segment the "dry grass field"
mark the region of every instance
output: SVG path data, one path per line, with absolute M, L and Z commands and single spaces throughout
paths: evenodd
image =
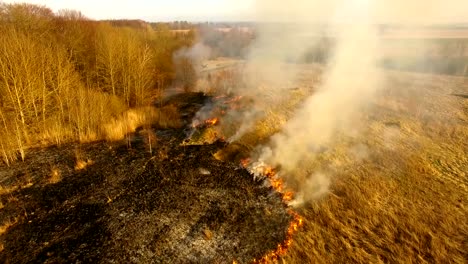
M 322 154 L 309 166 L 311 170 L 328 170 L 332 176 L 330 192 L 320 199 L 306 205 L 298 211 L 305 219 L 303 229 L 296 235 L 293 245 L 281 262 L 286 263 L 466 263 L 468 256 L 468 102 L 468 80 L 463 78 L 394 72 L 386 72 L 387 86 L 381 92 L 371 107 L 355 126 L 362 128 L 353 136 L 338 136 L 332 148 Z
M 301 165 L 305 174 L 322 172 L 330 178 L 330 187 L 325 194 L 295 209 L 303 217 L 303 226 L 294 235 L 292 243 L 286 252 L 276 263 L 465 263 L 468 258 L 468 156 L 468 99 L 468 82 L 467 78 L 389 71 L 384 71 L 385 85 L 365 111 L 354 119 L 350 128 L 335 135 L 331 144 L 312 159 Z M 212 154 L 216 158 L 237 164 L 241 158 L 249 156 L 258 145 L 266 144 L 271 136 L 280 130 L 304 99 L 315 91 L 321 81 L 322 67 L 315 65 L 299 65 L 302 86 L 286 88 L 281 96 L 270 94 L 262 97 L 262 103 L 252 102 L 248 96 L 236 101 L 237 97 L 213 98 L 227 107 L 236 108 L 245 103 L 264 109 L 263 115 L 253 127 L 237 141 Z M 204 133 L 192 138 L 201 142 L 208 142 L 223 136 L 227 139 L 237 131 L 238 119 L 225 115 L 220 117 L 220 124 L 206 128 Z M 8 217 L 9 221 L 3 221 L 0 234 L 21 231 L 19 221 L 26 223 L 24 219 Z M 23 185 L 10 188 L 5 185 L 0 194 L 6 197 L 28 191 L 33 184 L 32 180 Z M 93 179 L 98 167 L 98 158 L 93 158 L 87 169 L 77 170 Z M 50 180 L 52 184 L 80 178 L 55 174 L 56 168 L 51 168 Z M 259 87 L 258 93 L 269 92 L 266 87 Z M 191 148 L 183 144 L 177 148 L 186 151 Z M 0 205 L 10 208 L 9 202 Z M 93 240 L 94 236 L 82 238 Z M 77 250 L 71 246 L 68 250 Z
M 441 75 L 418 74 L 394 71 L 384 71 L 385 84 L 368 108 L 354 122 L 355 131 L 343 131 L 336 135 L 330 147 L 302 165 L 305 173 L 324 172 L 330 177 L 331 185 L 326 195 L 297 209 L 304 220 L 304 227 L 296 234 L 292 246 L 278 263 L 465 263 L 468 258 L 468 98 L 468 79 Z M 320 81 L 321 68 L 317 66 L 303 65 L 301 77 L 305 86 L 291 90 L 281 103 L 268 103 L 263 119 L 257 122 L 254 128 L 231 147 L 216 154 L 218 158 L 231 159 L 245 156 L 259 144 L 266 144 L 271 135 L 278 132 L 304 97 L 311 93 Z M 232 133 L 232 128 L 225 126 L 225 134 Z

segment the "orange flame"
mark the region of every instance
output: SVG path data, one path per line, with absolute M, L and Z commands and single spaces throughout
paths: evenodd
M 276 170 L 274 168 L 270 167 L 266 167 L 264 170 L 263 174 L 268 178 L 271 180 L 272 180 L 272 179 L 276 174 Z
M 219 123 L 219 119 L 216 117 L 214 118 L 213 118 L 205 120 L 205 124 L 208 125 L 213 126 Z
M 293 219 L 290 224 L 287 230 L 287 233 L 286 238 L 282 243 L 278 244 L 277 248 L 274 250 L 269 252 L 260 259 L 258 260 L 255 259 L 253 262 L 256 263 L 270 263 L 276 261 L 279 257 L 283 256 L 287 253 L 287 249 L 292 245 L 294 233 L 298 231 L 298 230 L 303 224 L 303 220 L 301 216 L 292 210 L 287 211 L 292 217 Z
M 280 179 L 270 178 L 270 183 L 275 190 L 280 193 L 282 193 L 283 189 L 283 183 L 284 183 L 282 179 Z
M 214 99 L 216 100 L 221 99 L 227 97 L 227 95 L 219 95 L 213 98 Z
M 251 161 L 250 158 L 244 158 L 246 159 L 242 159 L 241 158 L 240 163 L 243 168 L 245 168 L 249 165 Z
M 283 194 L 283 200 L 288 202 L 293 200 L 294 194 L 293 192 L 289 191 L 284 193 Z
M 239 95 L 240 96 L 237 96 L 228 100 L 227 100 L 223 103 L 228 104 L 229 104 L 239 101 L 241 99 L 242 99 L 243 96 Z
M 289 247 L 292 245 L 294 232 L 295 234 L 303 224 L 303 220 L 301 216 L 297 213 L 291 209 L 287 211 L 289 215 L 291 215 L 292 219 L 286 233 L 286 239 L 282 243 L 278 244 L 277 248 L 269 252 L 260 259 L 252 261 L 255 263 L 268 263 L 277 261 L 280 257 L 286 254 Z M 262 168 L 262 174 L 266 176 L 270 183 L 273 189 L 281 195 L 284 202 L 286 203 L 292 200 L 294 195 L 293 191 L 284 191 L 284 181 L 281 179 L 276 177 L 276 172 L 274 168 L 266 166 L 267 167 Z M 241 164 L 245 167 L 250 163 L 249 159 L 241 160 Z

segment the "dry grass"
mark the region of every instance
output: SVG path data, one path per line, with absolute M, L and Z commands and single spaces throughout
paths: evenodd
M 107 140 L 114 141 L 123 139 L 128 134 L 133 132 L 140 127 L 153 125 L 162 128 L 173 128 L 180 127 L 182 124 L 178 113 L 176 107 L 170 105 L 159 109 L 151 106 L 132 109 L 125 112 L 117 118 L 113 119 L 108 123 L 103 126 L 103 132 Z
M 340 148 L 345 148 L 346 142 L 339 142 L 328 158 L 340 161 L 333 174 L 331 194 L 323 199 L 307 205 L 300 211 L 306 220 L 302 232 L 297 234 L 294 245 L 284 259 L 284 263 L 464 263 L 468 257 L 467 247 L 468 231 L 468 200 L 467 179 L 468 163 L 466 137 L 467 125 L 466 100 L 451 96 L 447 88 L 451 87 L 468 91 L 466 80 L 444 77 L 391 74 L 390 78 L 398 79 L 399 85 L 387 89 L 380 97 L 371 117 L 364 122 L 368 125 L 360 137 L 352 140 L 348 145 L 365 144 L 368 149 L 368 157 L 361 161 L 338 154 Z M 390 87 L 396 83 L 391 80 Z
M 8 229 L 10 227 L 14 225 L 18 222 L 19 219 L 16 218 L 12 220 L 9 220 L 3 223 L 0 227 L 0 235 L 4 234 Z
M 20 187 L 18 186 L 11 186 L 5 187 L 1 185 L 0 186 L 0 195 L 10 194 L 11 193 L 15 191 Z
M 10 227 L 16 224 L 19 220 L 19 218 L 15 218 L 12 220 L 8 220 L 0 225 L 0 236 L 4 234 Z M 2 243 L 0 243 L 0 251 L 1 253 L 4 249 L 4 244 Z
M 378 96 L 369 112 L 362 115 L 353 125 L 361 127 L 359 133 L 350 136 L 345 133 L 336 136 L 334 143 L 328 150 L 306 163 L 306 172 L 325 171 L 331 178 L 331 186 L 327 195 L 298 209 L 304 220 L 304 227 L 295 237 L 293 245 L 279 263 L 465 263 L 468 258 L 468 155 L 468 147 L 466 140 L 468 133 L 468 103 L 466 99 L 451 94 L 468 94 L 468 80 L 461 78 L 392 72 L 386 72 L 388 85 Z M 253 149 L 256 142 L 263 141 L 274 133 L 287 115 L 278 111 L 282 105 L 275 105 L 270 113 L 239 141 L 249 149 Z

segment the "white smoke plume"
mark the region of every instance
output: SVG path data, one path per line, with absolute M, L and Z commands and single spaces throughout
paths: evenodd
M 262 148 L 259 161 L 281 168 L 282 175 L 294 175 L 301 163 L 313 158 L 313 154 L 327 146 L 334 133 L 352 119 L 354 113 L 373 95 L 379 84 L 379 74 L 375 67 L 378 47 L 377 31 L 370 15 L 370 0 L 353 0 L 338 6 L 332 1 L 296 1 L 292 8 L 283 8 L 284 2 L 276 1 L 257 1 L 262 11 L 260 15 L 264 20 L 279 21 L 280 24 L 270 22 L 261 28 L 259 39 L 253 47 L 249 65 L 254 69 L 254 77 L 267 79 L 274 92 L 281 93 L 281 88 L 297 81 L 294 72 L 284 72 L 286 60 L 300 58 L 311 44 L 312 36 L 319 34 L 317 26 L 318 16 L 328 19 L 327 23 L 332 24 L 328 28 L 337 40 L 335 53 L 326 70 L 323 83 L 315 93 L 304 102 L 302 106 L 286 124 L 281 132 L 273 136 L 270 143 Z M 328 188 L 329 181 L 324 173 L 314 173 L 302 181 L 296 202 L 316 198 L 325 193 Z
M 296 82 L 295 72 L 289 70 L 285 63 L 300 57 L 309 46 L 313 45 L 311 36 L 320 34 L 317 25 L 326 25 L 327 34 L 336 40 L 332 56 L 324 72 L 323 82 L 313 95 L 306 100 L 291 119 L 286 123 L 281 132 L 273 136 L 269 144 L 260 147 L 259 162 L 266 163 L 281 169 L 281 175 L 293 175 L 301 168 L 301 164 L 314 158 L 315 154 L 327 148 L 336 132 L 345 132 L 350 126 L 357 113 L 370 102 L 375 93 L 383 86 L 381 74 L 381 70 L 377 69 L 377 64 L 382 52 L 379 25 L 383 23 L 397 24 L 401 28 L 417 25 L 431 25 L 441 23 L 453 23 L 462 21 L 468 12 L 468 2 L 456 0 L 448 1 L 437 0 L 421 1 L 412 1 L 394 0 L 390 1 L 362 0 L 300 0 L 289 2 L 274 0 L 256 0 L 257 19 L 262 22 L 259 27 L 258 38 L 251 51 L 247 71 L 250 75 L 250 83 L 254 86 L 264 82 L 269 88 L 270 92 L 281 94 L 283 88 L 292 85 Z M 330 183 L 325 173 L 312 173 L 300 181 L 296 205 L 324 194 Z
M 199 42 L 190 47 L 186 47 L 182 48 L 175 53 L 174 56 L 175 59 L 181 58 L 181 57 L 189 59 L 190 61 L 197 71 L 197 72 L 201 70 L 201 66 L 203 61 L 207 60 L 210 57 L 211 51 L 210 47 L 207 46 L 202 43 L 203 42 Z
M 190 47 L 185 47 L 181 49 L 174 53 L 173 57 L 173 61 L 175 65 L 176 69 L 176 77 L 175 86 L 182 88 L 186 91 L 194 90 L 197 85 L 197 80 L 200 73 L 203 67 L 202 62 L 208 59 L 211 52 L 210 48 L 200 42 Z

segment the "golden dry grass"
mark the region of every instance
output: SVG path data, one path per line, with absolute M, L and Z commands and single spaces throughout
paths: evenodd
M 153 125 L 162 128 L 173 128 L 180 127 L 182 124 L 178 113 L 176 107 L 171 105 L 161 108 L 157 108 L 150 106 L 131 109 L 125 112 L 117 118 L 111 120 L 103 126 L 103 132 L 107 140 L 114 141 L 123 139 L 127 134 L 135 132 L 136 129 L 143 126 L 149 126 Z
M 463 78 L 394 72 L 386 72 L 386 86 L 379 94 L 368 111 L 362 114 L 354 124 L 360 131 L 351 136 L 346 133 L 339 134 L 326 152 L 318 154 L 315 159 L 305 163 L 307 172 L 324 171 L 331 177 L 331 186 L 326 196 L 307 204 L 297 210 L 304 218 L 304 226 L 296 235 L 292 246 L 279 263 L 465 263 L 468 258 L 468 146 L 466 141 L 468 134 L 468 103 L 466 98 L 452 94 L 468 95 L 468 80 Z M 240 139 L 240 144 L 245 144 L 250 149 L 278 130 L 278 125 L 287 115 L 277 110 L 282 106 L 277 104 L 267 116 L 256 125 L 252 132 Z
M 330 194 L 324 198 L 307 205 L 299 211 L 305 219 L 304 229 L 297 234 L 294 245 L 283 259 L 283 263 L 465 263 L 468 258 L 468 196 L 467 183 L 468 159 L 466 142 L 468 127 L 467 103 L 465 99 L 451 95 L 451 91 L 458 89 L 462 92 L 468 93 L 467 80 L 438 76 L 389 73 L 389 87 L 380 95 L 372 112 L 364 122 L 363 134 L 347 142 L 338 142 L 328 159 L 335 159 L 339 165 L 334 169 Z M 340 149 L 344 149 L 348 146 L 363 144 L 368 148 L 367 157 L 360 161 L 350 155 L 340 155 Z
M 18 222 L 18 218 L 16 218 L 12 220 L 9 220 L 5 222 L 1 225 L 0 226 L 0 235 L 4 234 L 8 229 L 10 227 L 14 225 Z

